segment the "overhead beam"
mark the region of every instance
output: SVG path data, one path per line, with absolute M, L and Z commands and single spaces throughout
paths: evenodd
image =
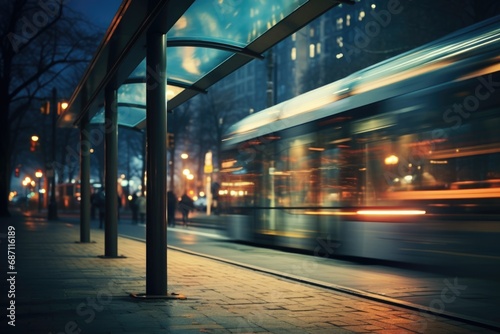
M 351 0 L 336 0 L 337 2 L 341 4 L 354 5 L 355 3 L 355 1 Z
M 178 87 L 194 91 L 194 92 L 206 94 L 207 90 L 200 88 L 195 85 L 190 84 L 181 82 L 180 81 L 169 79 L 171 80 L 167 80 L 167 85 L 175 86 Z M 134 78 L 130 78 L 126 80 L 123 84 L 137 84 L 144 83 L 146 82 L 146 78 L 138 77 Z
M 215 49 L 219 50 L 226 51 L 238 54 L 254 59 L 264 59 L 264 56 L 260 54 L 247 49 L 243 48 L 233 45 L 225 43 L 204 40 L 196 39 L 198 40 L 188 39 L 170 39 L 167 43 L 167 47 L 198 47 Z

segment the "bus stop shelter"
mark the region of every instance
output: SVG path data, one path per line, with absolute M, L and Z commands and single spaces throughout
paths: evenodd
M 62 127 L 78 127 L 80 131 L 80 179 L 81 185 L 80 240 L 83 244 L 90 241 L 90 147 L 98 141 L 104 141 L 105 153 L 105 170 L 106 208 L 104 258 L 118 258 L 117 207 L 117 193 L 116 189 L 118 150 L 118 126 L 124 126 L 146 130 L 147 211 L 146 218 L 146 288 L 145 297 L 167 296 L 166 220 L 167 192 L 167 111 L 171 111 L 197 94 L 205 92 L 210 86 L 254 59 L 263 59 L 266 51 L 279 42 L 327 11 L 341 4 L 355 4 L 352 0 L 124 0 L 116 14 L 86 71 L 72 95 L 68 107 L 58 120 L 58 125 Z M 102 133 L 96 133 L 90 130 L 92 124 L 101 124 Z

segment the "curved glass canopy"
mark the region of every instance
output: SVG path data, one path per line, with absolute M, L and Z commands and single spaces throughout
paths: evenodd
M 205 92 L 208 87 L 252 60 L 263 58 L 262 54 L 271 47 L 328 10 L 342 2 L 352 3 L 352 0 L 193 0 L 185 0 L 180 4 L 171 5 L 167 0 L 154 0 L 149 2 L 158 3 L 157 7 L 163 6 L 165 10 L 157 13 L 148 8 L 145 13 L 142 2 L 132 0 L 129 6 L 115 16 L 116 26 L 114 30 L 110 28 L 104 42 L 102 55 L 109 48 L 107 58 L 99 59 L 99 54 L 94 59 L 86 76 L 73 95 L 67 113 L 59 120 L 62 125 L 74 125 L 79 123 L 83 113 L 89 113 L 92 123 L 102 123 L 103 87 L 105 79 L 112 76 L 111 70 L 119 71 L 112 77 L 121 84 L 118 90 L 118 123 L 125 126 L 134 127 L 144 124 L 146 99 L 146 78 L 165 71 L 167 80 L 167 109 L 172 110 L 190 98 L 201 92 Z M 138 48 L 135 55 L 128 57 L 134 59 L 121 66 L 110 66 L 114 62 L 108 58 L 116 49 L 116 45 L 112 45 L 113 39 L 130 38 L 132 29 L 124 24 L 140 20 L 138 13 L 142 13 L 144 21 L 157 14 L 155 21 L 159 26 L 165 26 L 167 41 L 167 69 L 151 69 L 146 66 L 144 47 Z M 130 52 L 133 48 L 124 48 L 123 53 Z M 122 53 L 122 57 L 116 56 L 117 62 L 125 58 Z M 71 107 L 77 104 L 81 106 L 80 110 Z M 96 72 L 105 70 L 106 74 Z
M 180 39 L 197 41 L 198 40 L 215 42 L 237 46 L 243 48 L 251 43 L 304 4 L 308 0 L 277 0 L 223 1 L 201 0 L 195 2 L 177 22 L 167 34 L 167 40 L 173 40 Z

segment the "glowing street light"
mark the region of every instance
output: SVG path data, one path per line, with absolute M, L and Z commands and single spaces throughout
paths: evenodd
M 67 109 L 69 105 L 68 102 L 64 101 L 60 102 L 58 102 L 57 107 L 57 114 L 60 115 Z
M 30 177 L 26 176 L 24 180 L 22 181 L 22 185 L 26 187 L 25 193 L 26 201 L 26 211 L 28 208 L 28 194 L 29 186 L 30 186 L 32 181 Z
M 27 185 L 31 184 L 31 178 L 27 176 L 26 176 L 24 180 L 22 182 L 23 186 L 29 186 Z
M 42 207 L 41 194 L 41 178 L 43 177 L 43 173 L 40 169 L 35 172 L 35 175 L 38 180 L 38 212 L 41 212 Z
M 37 135 L 32 135 L 31 138 L 30 150 L 31 152 L 35 152 L 36 150 L 37 145 L 39 138 Z
M 187 193 L 189 186 L 189 181 L 190 181 L 194 179 L 194 175 L 190 173 L 189 169 L 185 169 L 183 172 L 186 178 L 185 183 L 185 192 Z
M 183 169 L 182 173 L 186 178 L 185 180 L 182 180 L 183 182 L 183 186 L 185 192 L 187 188 L 187 177 L 187 176 L 191 174 L 189 170 L 190 169 L 185 168 L 186 161 L 189 157 L 189 155 L 185 152 L 180 155 L 182 159 L 182 169 Z M 180 178 L 182 179 L 182 177 Z
M 384 161 L 386 165 L 393 165 L 397 164 L 399 160 L 397 156 L 393 155 L 390 156 L 384 159 Z

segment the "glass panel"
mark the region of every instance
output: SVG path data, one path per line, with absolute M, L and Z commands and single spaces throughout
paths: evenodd
M 249 44 L 294 11 L 308 1 L 306 0 L 228 0 L 224 1 L 216 0 L 198 0 L 192 5 L 167 34 L 167 39 L 173 39 L 177 38 L 186 39 L 198 39 L 210 41 L 215 41 L 242 47 Z
M 184 88 L 176 87 L 178 86 L 167 85 L 166 95 L 167 97 L 167 101 L 170 100 L 179 94 L 184 91 Z
M 234 54 L 233 53 L 214 49 L 191 47 L 172 47 L 167 49 L 167 80 L 173 80 L 188 84 L 193 84 Z
M 185 47 L 169 47 L 167 50 L 167 80 L 173 80 L 190 85 L 194 83 L 219 65 L 233 55 L 233 53 L 209 48 Z M 146 60 L 143 60 L 131 74 L 128 78 L 133 79 L 142 79 L 149 75 L 155 75 L 151 70 L 147 70 L 146 64 Z
M 118 103 L 125 103 L 136 104 L 146 106 L 146 85 L 143 83 L 138 83 L 136 84 L 126 84 L 121 86 L 118 90 Z M 166 96 L 168 101 L 183 91 L 185 89 L 175 86 L 167 85 Z
M 491 118 L 486 121 L 482 120 L 472 121 L 468 124 L 464 124 L 457 129 L 444 132 L 446 136 L 438 138 L 432 130 L 424 132 L 402 135 L 394 138 L 393 142 L 384 145 L 379 160 L 384 161 L 384 170 L 389 187 L 385 189 L 389 198 L 395 199 L 401 191 L 412 192 L 411 199 L 427 199 L 435 197 L 440 193 L 433 190 L 452 190 L 446 194 L 454 194 L 454 191 L 464 189 L 492 188 L 500 186 L 500 148 L 494 143 L 498 138 L 498 131 L 493 130 L 495 124 L 500 126 L 500 118 Z M 398 157 L 391 163 L 389 154 L 393 154 Z M 467 194 L 472 197 L 476 194 Z
M 101 108 L 100 111 L 99 111 L 94 115 L 90 121 L 90 124 L 104 124 L 104 108 Z
M 125 84 L 119 87 L 117 95 L 118 103 L 129 103 L 133 104 L 146 105 L 146 84 L 142 83 L 138 83 L 136 84 Z
M 134 70 L 130 75 L 129 78 L 145 78 L 146 76 L 146 58 L 144 58 L 144 59 Z
M 118 109 L 118 125 L 130 127 L 135 127 L 139 123 L 143 121 L 146 117 L 146 113 L 145 109 L 132 107 L 127 107 L 119 106 Z M 104 124 L 104 108 L 102 108 L 90 121 L 91 124 Z
M 239 1 L 199 0 L 194 3 L 167 34 L 167 40 L 179 39 L 196 41 L 197 40 L 210 41 L 244 47 L 260 36 L 287 16 L 304 4 L 308 0 Z M 233 55 L 233 53 L 210 48 L 192 47 L 168 47 L 167 52 L 167 80 L 174 80 L 186 84 L 193 84 Z M 144 78 L 151 74 L 146 65 L 145 58 L 131 74 L 128 78 Z M 169 100 L 180 92 L 173 90 L 166 95 Z M 129 97 L 122 96 L 125 101 Z

